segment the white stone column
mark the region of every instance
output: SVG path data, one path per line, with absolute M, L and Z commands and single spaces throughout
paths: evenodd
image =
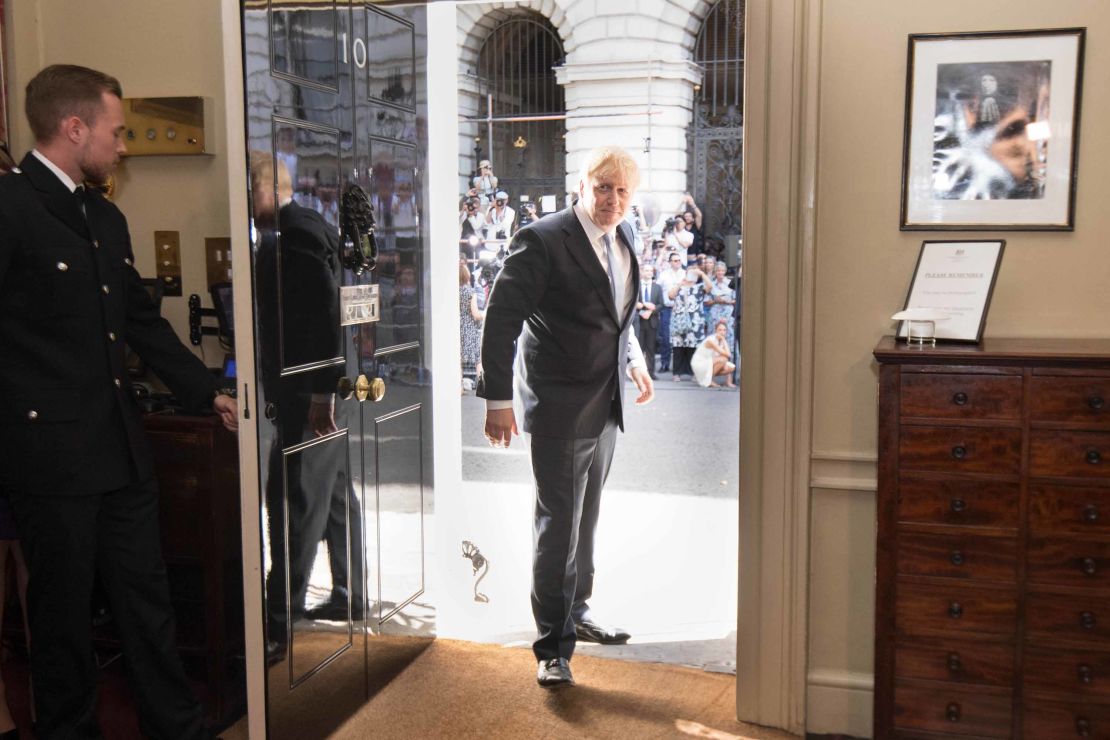
M 591 148 L 613 143 L 628 149 L 643 170 L 637 199 L 653 218 L 677 208 L 686 189 L 687 157 L 687 129 L 691 122 L 695 85 L 701 84 L 702 70 L 691 61 L 663 61 L 658 59 L 650 60 L 569 62 L 556 70 L 558 82 L 565 87 L 567 115 L 567 191 L 577 188 L 577 174 L 582 158 Z

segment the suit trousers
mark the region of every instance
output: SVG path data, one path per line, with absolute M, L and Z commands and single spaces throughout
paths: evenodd
M 671 368 L 672 349 L 670 335 L 670 320 L 673 308 L 670 306 L 660 306 L 660 322 L 657 335 L 657 343 L 660 359 L 659 371 L 665 371 Z
M 532 433 L 530 441 L 532 463 L 536 486 L 533 538 L 534 545 L 531 602 L 538 635 L 532 649 L 538 661 L 559 657 L 570 659 L 576 645 L 574 622 L 589 617 L 587 601 L 592 594 L 594 575 L 594 538 L 598 519 L 601 493 L 611 466 L 618 428 L 615 415 L 611 414 L 600 436 L 588 438 L 559 439 Z
M 175 644 L 175 622 L 160 541 L 157 486 L 153 479 L 106 493 L 87 495 L 32 495 L 11 493 L 30 576 L 27 598 L 31 641 L 31 671 L 37 708 L 38 738 L 100 738 L 96 714 L 97 666 L 93 650 L 90 602 L 94 577 L 98 572 L 105 587 L 123 649 L 143 735 L 152 738 L 206 738 L 201 708 L 187 680 Z

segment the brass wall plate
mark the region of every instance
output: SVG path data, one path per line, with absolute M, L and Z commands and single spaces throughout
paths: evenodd
M 205 137 L 205 106 L 203 97 L 161 97 L 157 98 L 124 98 L 125 127 L 124 136 L 129 156 L 202 154 L 207 153 Z
M 231 247 L 231 241 L 229 237 L 207 237 L 205 241 L 205 246 L 207 270 L 207 284 L 210 287 L 216 283 L 231 282 L 232 278 Z
M 165 296 L 182 296 L 182 278 L 180 244 L 180 233 L 176 231 L 154 231 L 155 249 L 155 259 L 157 275 L 163 286 Z

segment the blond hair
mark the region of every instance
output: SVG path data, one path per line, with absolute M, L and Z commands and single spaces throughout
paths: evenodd
M 581 183 L 587 183 L 592 178 L 612 178 L 623 182 L 632 190 L 639 186 L 640 172 L 637 163 L 626 150 L 618 146 L 607 145 L 595 148 L 587 154 L 580 169 L 579 179 Z
M 275 159 L 269 152 L 253 149 L 250 153 L 250 168 L 252 189 L 267 188 L 273 187 L 275 183 Z M 279 206 L 292 198 L 292 182 L 290 174 L 284 162 L 278 160 L 276 170 L 276 201 Z

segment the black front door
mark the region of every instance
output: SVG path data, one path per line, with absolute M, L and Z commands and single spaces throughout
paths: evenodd
M 245 81 L 251 176 L 252 255 L 258 411 L 259 513 L 266 662 L 247 669 L 265 673 L 269 737 L 321 737 L 340 724 L 430 638 L 432 611 L 424 601 L 425 513 L 430 511 L 431 389 L 425 362 L 425 266 L 427 262 L 422 181 L 426 148 L 424 67 L 425 15 L 423 6 L 378 8 L 355 2 L 244 2 Z

